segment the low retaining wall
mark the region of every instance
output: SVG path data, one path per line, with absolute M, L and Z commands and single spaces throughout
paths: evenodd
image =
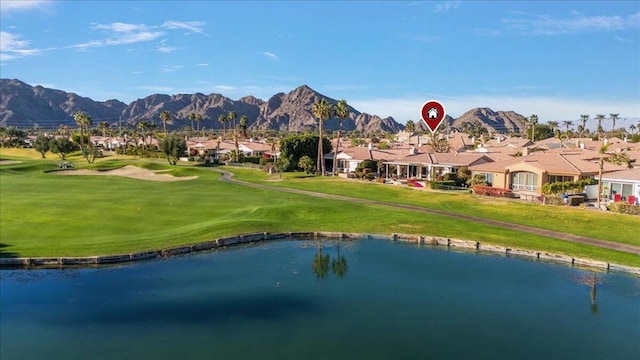
M 360 240 L 376 238 L 386 239 L 396 241 L 438 246 L 442 246 L 469 251 L 495 253 L 507 256 L 521 257 L 544 261 L 569 264 L 574 267 L 596 269 L 604 271 L 614 271 L 640 275 L 640 268 L 557 254 L 485 244 L 475 241 L 432 236 L 424 236 L 412 234 L 402 234 L 394 233 L 388 236 L 356 233 L 326 232 L 299 232 L 273 233 L 261 232 L 221 238 L 192 245 L 180 246 L 153 251 L 125 254 L 102 256 L 78 257 L 15 258 L 0 258 L 0 268 L 24 268 L 45 267 L 52 268 L 75 267 L 87 267 L 122 263 L 182 255 L 194 252 L 207 251 L 225 247 L 272 240 L 302 240 L 325 239 Z

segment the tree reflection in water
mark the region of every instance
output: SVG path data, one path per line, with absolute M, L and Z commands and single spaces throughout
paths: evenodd
M 602 284 L 602 280 L 598 278 L 596 272 L 592 272 L 592 274 L 587 274 L 581 275 L 578 279 L 578 284 L 590 286 L 591 290 L 590 292 L 591 304 L 591 311 L 594 315 L 598 313 L 598 305 L 596 302 L 597 285 Z
M 317 247 L 317 251 L 313 259 L 312 268 L 317 279 L 324 279 L 328 274 L 330 269 L 333 274 L 342 279 L 346 275 L 348 267 L 346 257 L 340 253 L 340 243 L 337 244 L 337 256 L 332 259 L 330 255 L 323 252 L 322 240 L 320 240 Z

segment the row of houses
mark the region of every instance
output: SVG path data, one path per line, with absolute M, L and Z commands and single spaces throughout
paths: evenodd
M 609 143 L 609 153 L 624 154 L 636 168 L 604 162 L 603 167 L 603 189 L 605 198 L 615 201 L 624 201 L 637 204 L 640 197 L 640 144 L 631 144 L 622 139 L 609 139 L 601 142 L 590 139 L 573 139 L 569 141 L 554 139 L 533 143 L 528 140 L 519 138 L 507 138 L 502 135 L 479 145 L 465 134 L 458 133 L 450 136 L 448 140 L 452 151 L 445 153 L 436 153 L 427 145 L 421 145 L 423 139 L 417 139 L 418 146 L 408 144 L 394 146 L 386 150 L 379 150 L 372 146 L 356 148 L 342 147 L 337 154 L 338 168 L 341 172 L 352 172 L 364 160 L 382 160 L 386 170 L 384 176 L 408 180 L 433 180 L 433 177 L 450 172 L 455 172 L 463 166 L 469 169 L 473 175 L 483 175 L 490 186 L 511 191 L 517 196 L 525 198 L 534 198 L 541 195 L 543 185 L 547 183 L 576 181 L 597 178 L 599 174 L 600 147 L 605 143 Z M 324 156 L 327 162 L 332 162 L 333 154 L 328 154 Z
M 501 135 L 480 143 L 463 133 L 454 133 L 446 136 L 451 151 L 444 153 L 436 153 L 428 143 L 429 139 L 424 136 L 409 136 L 405 133 L 399 133 L 396 141 L 387 141 L 384 147 L 370 143 L 366 146 L 352 146 L 347 139 L 342 139 L 337 154 L 331 153 L 324 154 L 326 168 L 333 172 L 334 166 L 338 173 L 347 174 L 355 172 L 359 164 L 366 160 L 380 161 L 384 167 L 384 177 L 399 180 L 429 181 L 446 173 L 455 173 L 462 167 L 467 167 L 473 175 L 483 175 L 490 186 L 511 191 L 520 197 L 533 197 L 541 195 L 543 185 L 547 183 L 573 181 L 598 177 L 600 155 L 598 151 L 603 144 L 608 144 L 610 153 L 624 154 L 635 168 L 605 162 L 603 169 L 603 187 L 605 196 L 613 201 L 632 201 L 637 203 L 640 198 L 640 144 L 627 143 L 625 139 L 612 138 L 601 142 L 587 138 L 581 139 L 562 140 L 554 138 L 533 143 L 527 139 L 511 138 Z M 236 148 L 235 142 L 217 139 L 191 138 L 187 140 L 188 154 L 219 159 Z M 280 155 L 277 143 L 247 140 L 239 142 L 238 149 L 244 156 L 260 156 L 276 158 Z M 126 144 L 131 144 L 133 140 L 125 138 L 92 136 L 91 141 L 97 146 L 111 150 Z M 157 140 L 152 138 L 135 140 L 148 146 L 157 146 Z M 337 145 L 334 138 L 333 149 Z M 333 163 L 335 155 L 337 162 Z

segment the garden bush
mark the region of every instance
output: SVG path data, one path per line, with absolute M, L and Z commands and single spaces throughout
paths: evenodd
M 473 185 L 472 188 L 474 194 L 487 196 L 502 197 L 512 197 L 512 191 L 509 189 L 497 188 L 489 186 L 483 185 Z
M 611 203 L 609 206 L 610 211 L 620 213 L 634 215 L 640 215 L 640 206 L 638 205 L 633 205 L 626 203 L 622 202 L 619 202 L 615 203 Z
M 429 185 L 431 189 L 440 189 L 441 187 L 448 186 L 456 186 L 456 181 L 454 180 L 443 180 L 441 181 L 433 181 L 429 182 Z

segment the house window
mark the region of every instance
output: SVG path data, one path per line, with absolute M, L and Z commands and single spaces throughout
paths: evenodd
M 551 175 L 550 175 L 549 176 L 548 182 L 550 183 L 557 182 L 570 182 L 574 181 L 574 177 L 572 176 Z
M 485 181 L 489 187 L 493 185 L 493 175 L 495 174 L 491 173 L 487 172 L 488 173 L 482 172 L 474 172 L 473 175 L 482 175 L 485 177 Z
M 628 184 L 612 182 L 610 184 L 611 194 L 611 198 L 615 199 L 615 195 L 620 195 L 621 200 L 625 201 L 628 197 L 628 196 L 633 195 L 633 188 L 632 184 Z
M 511 187 L 514 190 L 519 190 L 536 191 L 537 187 L 538 175 L 534 173 L 526 172 L 517 172 L 512 174 L 512 178 Z

